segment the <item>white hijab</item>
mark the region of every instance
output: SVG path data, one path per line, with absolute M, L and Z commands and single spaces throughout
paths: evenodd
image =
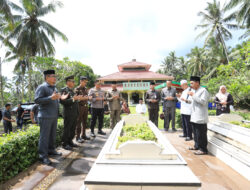
M 228 98 L 229 93 L 228 93 L 225 85 L 221 85 L 223 86 L 220 86 L 219 91 L 216 95 L 216 96 L 220 101 L 221 102 L 226 102 L 227 100 L 227 96 Z M 226 92 L 224 93 L 221 92 L 221 89 L 224 88 L 226 89 Z

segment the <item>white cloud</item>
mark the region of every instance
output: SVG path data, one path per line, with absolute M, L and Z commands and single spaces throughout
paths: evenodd
M 51 14 L 44 18 L 47 21 L 66 34 L 69 39 L 69 43 L 65 43 L 58 39 L 55 44 L 56 49 L 56 53 L 55 57 L 60 59 L 67 56 L 72 60 L 79 60 L 86 64 L 91 66 L 96 74 L 105 75 L 118 71 L 116 65 L 130 61 L 135 58 L 139 61 L 152 64 L 152 71 L 158 69 L 161 62 L 167 54 L 167 52 L 184 48 L 188 46 L 190 48 L 194 46 L 194 39 L 197 34 L 194 30 L 195 25 L 199 23 L 200 19 L 196 14 L 206 7 L 206 1 L 196 0 L 115 0 L 61 0 L 64 4 L 63 8 L 57 10 L 56 14 Z

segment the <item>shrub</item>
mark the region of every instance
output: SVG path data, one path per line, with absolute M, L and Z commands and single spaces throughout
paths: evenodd
M 37 160 L 38 156 L 38 143 L 40 130 L 39 126 L 35 125 L 30 125 L 26 131 L 19 131 L 15 133 L 7 134 L 0 138 L 0 169 L 1 167 L 0 174 L 0 184 L 11 178 L 15 176 L 19 173 L 27 168 Z M 59 119 L 58 122 L 56 141 L 57 146 L 61 144 L 61 140 L 63 128 L 63 120 Z
M 130 140 L 138 140 L 138 139 L 146 141 L 156 141 L 157 139 L 153 132 L 149 127 L 146 122 L 142 124 L 130 125 L 125 125 L 122 130 L 121 135 L 118 139 L 117 148 L 123 143 Z

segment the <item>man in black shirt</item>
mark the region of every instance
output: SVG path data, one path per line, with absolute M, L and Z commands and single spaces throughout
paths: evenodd
M 16 119 L 17 125 L 17 129 L 20 129 L 21 131 L 23 123 L 24 109 L 22 108 L 20 103 L 18 104 L 17 113 Z
M 14 122 L 16 121 L 11 118 L 11 114 L 10 110 L 11 108 L 11 104 L 7 103 L 5 106 L 5 109 L 3 113 L 3 117 L 4 131 L 5 133 L 9 133 L 12 132 L 12 123 L 10 122 Z

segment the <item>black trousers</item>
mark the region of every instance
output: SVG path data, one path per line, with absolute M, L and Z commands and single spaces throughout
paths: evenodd
M 190 122 L 190 118 L 191 116 L 189 115 L 181 114 L 182 123 L 183 131 L 183 136 L 192 138 L 192 127 Z
M 159 109 L 148 109 L 149 115 L 149 120 L 153 122 L 156 126 L 157 128 L 158 126 L 158 121 L 159 113 Z
M 69 145 L 72 144 L 72 141 L 75 135 L 75 133 L 77 122 L 78 115 L 76 114 L 65 114 L 64 119 L 64 129 L 62 138 L 63 146 Z
M 204 152 L 208 152 L 207 147 L 207 142 L 208 144 L 207 137 L 207 124 L 203 124 L 191 123 L 193 128 L 194 136 L 194 141 L 195 143 L 194 147 Z
M 4 133 L 7 133 L 5 134 L 12 132 L 12 123 L 10 122 L 6 123 L 8 122 L 3 122 L 4 126 Z
M 91 120 L 91 124 L 90 129 L 91 127 L 91 132 L 94 133 L 94 126 L 95 128 L 97 117 L 98 119 L 98 130 L 101 131 L 103 127 L 104 111 L 104 109 L 102 108 L 91 108 L 91 116 L 92 114 Z

